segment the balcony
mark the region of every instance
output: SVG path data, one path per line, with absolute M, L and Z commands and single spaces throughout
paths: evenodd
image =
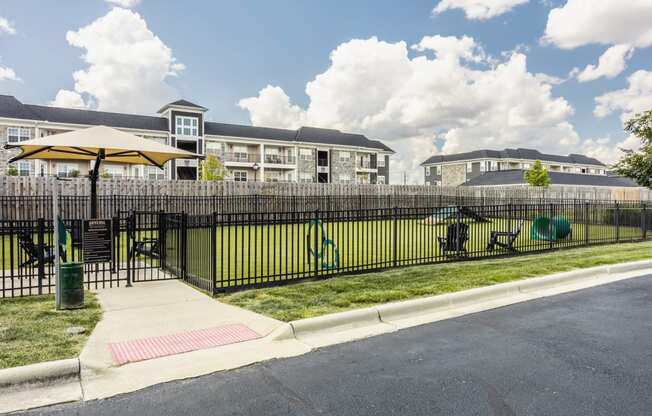
M 180 167 L 195 167 L 195 169 L 198 165 L 198 160 L 196 159 L 177 159 L 177 166 Z
M 223 163 L 233 164 L 231 163 L 240 164 L 249 164 L 260 163 L 260 155 L 257 153 L 246 153 L 236 152 L 234 153 L 226 153 L 222 155 L 221 159 Z
M 289 165 L 293 166 L 296 165 L 296 156 L 292 155 L 265 154 L 265 164 L 276 165 Z
M 376 164 L 371 162 L 370 160 L 358 160 L 356 164 L 356 170 L 363 172 L 375 172 L 377 169 Z

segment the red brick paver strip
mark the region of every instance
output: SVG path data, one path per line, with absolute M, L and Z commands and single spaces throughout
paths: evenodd
M 244 325 L 238 324 L 197 330 L 176 334 L 108 344 L 115 365 L 120 365 L 194 351 L 257 339 L 261 337 L 258 333 Z

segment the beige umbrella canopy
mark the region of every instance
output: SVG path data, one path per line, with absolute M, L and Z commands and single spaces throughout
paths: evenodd
M 93 170 L 90 175 L 91 183 L 91 217 L 96 218 L 96 192 L 100 166 L 102 161 L 131 164 L 148 165 L 156 166 L 163 169 L 165 163 L 174 159 L 196 159 L 202 156 L 105 126 L 98 126 L 80 130 L 58 134 L 16 143 L 5 144 L 6 149 L 19 148 L 23 151 L 17 156 L 11 158 L 10 162 L 25 159 L 60 160 L 79 160 L 96 161 Z
M 16 143 L 10 143 L 5 146 L 7 149 L 20 148 L 23 152 L 10 160 L 11 162 L 23 159 L 66 160 L 97 160 L 101 153 L 105 154 L 99 159 L 110 162 L 133 164 L 151 165 L 163 168 L 164 164 L 172 159 L 183 158 L 201 158 L 199 155 L 146 139 L 112 128 L 104 126 L 99 126 L 58 134 Z

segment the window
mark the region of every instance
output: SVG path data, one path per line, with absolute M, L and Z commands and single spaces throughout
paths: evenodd
M 19 176 L 30 176 L 31 172 L 31 163 L 28 161 L 19 161 L 16 165 L 18 172 Z
M 530 167 L 531 167 L 529 163 L 524 163 L 523 165 L 523 169 L 530 169 Z
M 248 159 L 248 151 L 247 146 L 240 145 L 236 145 L 234 146 L 233 147 L 233 156 L 236 161 L 247 161 Z
M 299 182 L 304 183 L 313 183 L 314 181 L 314 177 L 312 174 L 303 172 L 305 173 L 301 173 L 299 178 Z
M 233 173 L 234 181 L 239 182 L 247 182 L 248 180 L 248 176 L 247 171 L 234 171 Z
M 223 143 L 219 142 L 213 142 L 207 141 L 206 144 L 206 152 L 212 154 L 216 154 L 223 153 Z
M 472 171 L 472 164 L 473 163 L 470 162 L 466 163 L 466 169 L 467 173 L 473 172 Z
M 426 176 L 430 176 L 431 174 L 431 168 L 432 167 L 428 166 L 425 168 L 425 172 Z
M 151 180 L 163 180 L 166 178 L 166 174 L 165 170 L 159 169 L 158 167 L 152 166 L 148 166 L 147 169 L 147 178 Z
M 441 176 L 442 172 L 442 166 L 438 165 L 436 168 L 436 175 Z
M 378 154 L 380 155 L 377 155 L 377 167 L 380 168 L 384 168 L 385 166 L 385 157 L 386 156 Z
M 300 159 L 305 160 L 312 160 L 313 158 L 313 153 L 312 149 L 308 149 L 302 148 L 303 149 L 299 149 L 299 153 Z
M 381 175 L 378 175 L 377 178 L 377 184 L 385 184 L 385 176 Z
M 121 177 L 125 176 L 124 173 L 125 175 L 124 167 L 116 165 L 107 165 L 104 170 L 104 173 L 110 176 L 111 177 Z
M 348 162 L 349 161 L 351 156 L 349 152 L 340 151 L 339 153 L 339 157 L 340 161 L 344 162 Z
M 73 172 L 77 171 L 78 173 L 78 166 L 73 164 L 57 163 L 56 166 L 57 177 L 71 177 L 73 176 Z
M 31 138 L 31 132 L 29 128 L 8 127 L 7 130 L 7 143 L 13 143 L 28 140 Z
M 493 171 L 497 171 L 498 169 L 498 162 L 496 161 L 490 161 L 490 170 Z
M 199 136 L 198 118 L 194 117 L 176 116 L 175 120 L 176 122 L 176 135 L 196 137 Z
M 276 171 L 269 171 L 265 172 L 265 182 L 280 182 L 284 179 L 281 173 Z
M 348 174 L 340 174 L 339 177 L 339 181 L 343 183 L 350 182 L 351 180 L 351 176 Z

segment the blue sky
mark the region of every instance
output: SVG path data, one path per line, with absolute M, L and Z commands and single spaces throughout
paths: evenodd
M 322 1 L 314 0 L 200 1 L 142 0 L 128 11 L 140 15 L 149 30 L 170 50 L 177 62 L 185 67 L 164 78 L 165 91 L 154 95 L 158 97 L 176 96 L 190 99 L 211 109 L 209 117 L 216 121 L 242 123 L 258 120 L 287 127 L 298 121 L 289 121 L 285 116 L 274 118 L 259 108 L 247 110 L 238 105 L 239 100 L 248 97 L 260 97 L 259 92 L 268 85 L 279 87 L 302 111 L 320 99 L 306 95 L 306 84 L 331 68 L 330 54 L 334 49 L 355 39 L 367 40 L 373 36 L 391 45 L 404 40 L 409 48 L 426 36 L 469 37 L 494 60 L 493 64 L 469 62 L 464 67 L 485 70 L 508 59 L 505 54 L 518 49 L 527 59 L 527 71 L 532 74 L 543 73 L 565 81 L 551 83 L 551 100 L 563 98 L 572 109 L 550 123 L 569 122 L 578 137 L 572 145 L 558 147 L 560 152 L 585 150 L 601 155 L 626 139 L 621 120 L 623 104 L 601 118 L 594 115 L 596 97 L 614 91 L 627 90 L 629 76 L 639 70 L 651 70 L 652 50 L 636 33 L 629 35 L 636 48 L 623 71 L 611 79 L 604 77 L 588 82 L 580 82 L 569 75 L 573 69 L 595 64 L 606 49 L 624 39 L 590 41 L 592 34 L 588 33 L 584 45 L 564 50 L 556 44 L 541 44 L 552 9 L 566 7 L 566 0 L 522 0 L 508 12 L 484 20 L 470 18 L 454 4 L 463 0 L 450 0 L 454 7 L 437 14 L 432 13 L 439 0 L 413 0 L 402 2 L 391 0 Z M 14 95 L 23 102 L 45 104 L 52 102 L 59 90 L 78 90 L 84 106 L 120 111 L 106 98 L 94 96 L 94 87 L 76 88 L 72 73 L 94 65 L 81 58 L 85 48 L 72 45 L 66 37 L 67 31 L 77 31 L 109 13 L 115 5 L 102 0 L 3 0 L 0 15 L 9 21 L 16 33 L 0 33 L 0 67 L 11 68 L 19 80 L 0 79 L 0 93 Z M 332 114 L 321 116 L 309 110 L 302 122 L 335 124 L 322 126 L 355 129 L 405 148 L 420 147 L 424 142 L 411 140 L 418 136 L 432 143 L 441 145 L 423 149 L 429 153 L 444 151 L 440 146 L 449 139 L 443 135 L 451 126 L 437 126 L 437 118 L 418 131 L 397 124 L 383 131 L 366 123 L 338 120 Z M 520 139 L 483 141 L 491 147 L 518 143 L 527 146 L 532 130 Z M 548 133 L 541 133 L 547 137 L 542 150 L 556 150 L 555 141 Z M 365 93 L 365 85 L 360 85 L 343 94 L 359 95 Z M 409 50 L 410 59 L 428 53 Z M 157 108 L 137 108 L 138 112 L 153 113 Z M 450 148 L 469 149 L 473 142 Z M 150 85 L 146 83 L 142 95 L 149 94 Z M 401 168 L 414 170 L 414 162 Z M 460 90 L 459 102 L 467 99 Z M 632 0 L 645 6 L 646 0 Z M 601 140 L 601 145 L 587 141 Z M 490 105 L 481 112 L 492 111 Z

